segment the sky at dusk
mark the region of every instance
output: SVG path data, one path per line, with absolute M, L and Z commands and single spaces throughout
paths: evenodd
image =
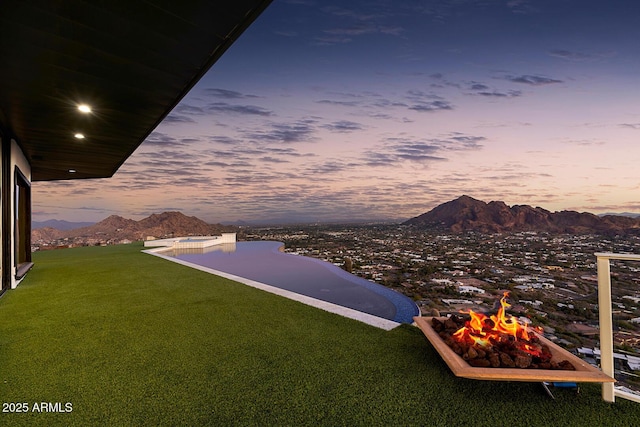
M 32 183 L 33 220 L 97 221 L 114 214 L 138 220 L 153 213 L 177 210 L 209 222 L 258 221 L 297 221 L 306 222 L 407 219 L 464 194 L 486 201 L 501 200 L 509 205 L 528 204 L 554 211 L 567 209 L 594 212 L 640 212 L 640 3 L 635 1 L 545 0 L 385 0 L 353 1 L 275 0 L 114 175 L 108 179 Z

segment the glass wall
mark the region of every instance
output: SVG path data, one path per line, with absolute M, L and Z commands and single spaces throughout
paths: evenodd
M 31 266 L 31 238 L 30 234 L 31 226 L 31 192 L 30 183 L 17 166 L 15 172 L 15 260 L 16 274 L 17 278 L 22 277 L 28 270 Z

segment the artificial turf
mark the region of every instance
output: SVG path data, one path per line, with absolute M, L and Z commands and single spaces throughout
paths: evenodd
M 454 377 L 418 329 L 407 324 L 388 332 L 139 252 L 141 244 L 80 248 L 34 253 L 35 267 L 17 289 L 6 292 L 0 300 L 0 401 L 28 403 L 29 413 L 0 413 L 0 425 L 210 425 L 447 426 L 611 426 L 640 425 L 640 405 L 619 398 L 614 405 L 602 402 L 599 385 L 582 385 L 580 394 L 564 389 L 551 401 L 539 383 L 478 382 Z M 72 407 L 72 412 L 33 412 L 34 404 L 59 402 L 58 409 Z

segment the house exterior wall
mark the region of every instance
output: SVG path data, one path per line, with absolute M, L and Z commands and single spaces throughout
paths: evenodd
M 11 164 L 13 170 L 17 165 L 30 183 L 31 179 L 31 169 L 30 165 L 28 161 L 24 155 L 21 149 L 15 140 L 11 140 Z
M 10 194 L 8 190 L 8 183 L 9 181 L 8 172 L 10 168 L 10 151 L 11 141 L 0 127 L 0 256 L 0 293 L 2 293 L 11 287 L 11 276 L 9 272 L 11 268 L 10 242 L 6 237 L 11 228 L 10 223 Z
M 31 167 L 22 150 L 15 140 L 9 138 L 5 135 L 0 134 L 1 153 L 0 170 L 0 243 L 0 255 L 3 259 L 0 265 L 1 283 L 0 292 L 16 288 L 20 281 L 16 277 L 17 270 L 16 237 L 16 223 L 17 219 L 16 210 L 16 170 L 19 170 L 22 176 L 30 185 L 31 177 Z M 28 208 L 29 220 L 31 208 L 29 204 Z M 28 226 L 30 234 L 30 222 Z
M 5 288 L 4 271 L 7 264 L 4 260 L 5 251 L 4 236 L 4 222 L 3 218 L 5 210 L 4 209 L 4 189 L 2 184 L 4 173 L 5 162 L 3 158 L 5 151 L 5 144 L 8 140 L 5 138 L 1 128 L 0 129 L 0 160 L 0 184 L 0 295 L 6 290 Z
M 221 233 L 221 243 L 235 243 L 236 241 L 236 233 Z

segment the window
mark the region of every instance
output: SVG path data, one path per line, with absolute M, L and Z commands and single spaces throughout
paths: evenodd
M 21 278 L 32 267 L 31 256 L 31 190 L 29 181 L 16 166 L 15 179 L 15 256 L 16 278 Z

